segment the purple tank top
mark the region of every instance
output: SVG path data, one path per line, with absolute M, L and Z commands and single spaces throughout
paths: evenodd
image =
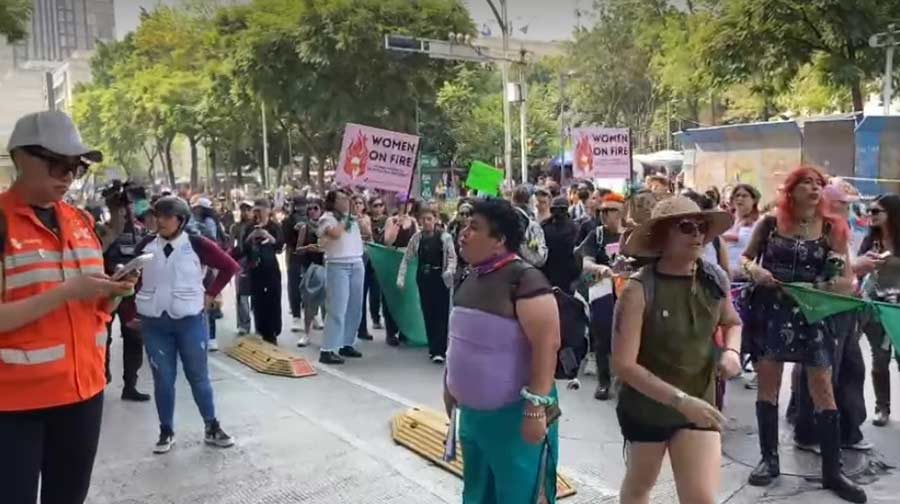
M 457 306 L 452 309 L 449 324 L 449 343 L 447 357 L 447 388 L 461 406 L 477 410 L 496 410 L 519 401 L 521 388 L 527 385 L 530 370 L 531 348 L 517 320 L 470 308 Z

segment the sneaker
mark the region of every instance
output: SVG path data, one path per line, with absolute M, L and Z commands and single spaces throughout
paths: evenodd
M 444 364 L 445 360 L 444 356 L 439 355 L 435 355 L 431 357 L 431 362 L 437 364 Z
M 325 327 L 323 323 L 318 315 L 317 314 L 314 318 L 313 323 L 313 329 L 317 330 L 321 330 Z
M 310 340 L 308 336 L 305 335 L 300 337 L 299 336 L 296 346 L 301 348 L 304 347 L 308 346 L 310 342 Z
M 215 446 L 221 448 L 227 448 L 233 446 L 234 442 L 233 438 L 224 432 L 219 425 L 218 421 L 214 420 L 207 425 L 204 442 L 208 445 Z
M 845 449 L 865 452 L 870 451 L 874 448 L 874 444 L 870 442 L 864 438 L 858 442 L 853 444 L 842 444 L 842 448 Z
M 591 352 L 587 356 L 586 363 L 585 361 L 583 372 L 585 376 L 597 376 L 597 368 L 596 357 L 595 353 Z
M 376 320 L 375 322 L 374 320 L 372 327 L 377 330 L 383 330 L 384 328 L 384 326 L 381 321 Z
M 149 401 L 152 397 L 148 394 L 142 393 L 138 391 L 135 387 L 125 387 L 122 392 L 121 399 L 126 401 L 143 402 Z
M 291 331 L 294 332 L 298 332 L 302 331 L 304 327 L 302 319 L 298 317 L 294 317 L 292 321 Z
M 351 346 L 344 346 L 338 352 L 340 356 L 348 358 L 359 358 L 363 357 L 363 354 Z
M 155 446 L 154 445 L 153 453 L 158 454 L 164 454 L 169 452 L 175 443 L 175 437 L 173 432 L 169 431 L 162 431 L 160 434 L 159 439 Z
M 817 454 L 821 455 L 821 449 L 819 444 L 807 444 L 799 442 L 795 440 L 793 445 L 799 450 Z
M 217 340 L 215 339 L 211 339 L 208 343 L 208 351 L 213 352 L 215 352 L 219 350 L 219 346 Z
M 890 412 L 886 410 L 882 409 L 876 409 L 874 418 L 872 422 L 874 426 L 883 427 L 887 425 L 890 421 Z
M 337 365 L 344 364 L 345 360 L 333 352 L 327 351 L 320 352 L 319 362 L 323 364 L 332 365 Z
M 750 390 L 757 390 L 758 388 L 758 376 L 755 373 L 751 379 L 746 379 L 744 385 L 745 389 Z

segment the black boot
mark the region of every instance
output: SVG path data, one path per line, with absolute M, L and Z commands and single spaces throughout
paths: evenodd
M 759 441 L 762 459 L 750 475 L 748 482 L 753 486 L 767 486 L 772 483 L 774 479 L 780 476 L 780 460 L 778 450 L 779 429 L 778 420 L 778 409 L 777 405 L 762 401 L 756 401 L 756 407 L 759 435 Z
M 847 501 L 857 503 L 864 503 L 868 500 L 865 491 L 846 477 L 841 471 L 840 430 L 839 414 L 837 410 L 826 410 L 816 415 L 818 431 L 821 445 L 822 467 L 822 478 L 823 488 L 831 490 L 839 497 Z
M 139 392 L 134 386 L 126 386 L 123 390 L 121 397 L 122 400 L 138 402 L 145 402 L 151 400 L 151 395 Z

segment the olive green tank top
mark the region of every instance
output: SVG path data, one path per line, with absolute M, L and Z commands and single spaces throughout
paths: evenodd
M 692 396 L 699 397 L 715 405 L 716 350 L 714 345 L 713 334 L 719 322 L 721 303 L 727 300 L 722 291 L 710 278 L 699 273 L 696 281 L 688 276 L 672 276 L 655 271 L 655 263 L 645 267 L 630 279 L 653 289 L 651 303 L 645 307 L 639 352 L 637 362 L 656 376 Z M 617 408 L 632 420 L 648 426 L 671 427 L 688 425 L 689 421 L 680 413 L 668 405 L 660 403 L 642 394 L 624 383 Z M 653 275 L 648 284 L 647 275 Z

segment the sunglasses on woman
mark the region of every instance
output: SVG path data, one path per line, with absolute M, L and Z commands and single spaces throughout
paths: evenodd
M 873 216 L 875 216 L 880 214 L 885 211 L 884 210 L 880 208 L 870 208 L 868 211 L 869 214 Z
M 310 206 L 309 208 L 308 206 L 308 211 L 319 211 L 320 209 L 320 207 L 316 206 Z
M 698 233 L 705 236 L 709 229 L 709 224 L 705 221 L 685 220 L 681 220 L 677 226 L 679 231 L 683 234 L 692 236 Z

